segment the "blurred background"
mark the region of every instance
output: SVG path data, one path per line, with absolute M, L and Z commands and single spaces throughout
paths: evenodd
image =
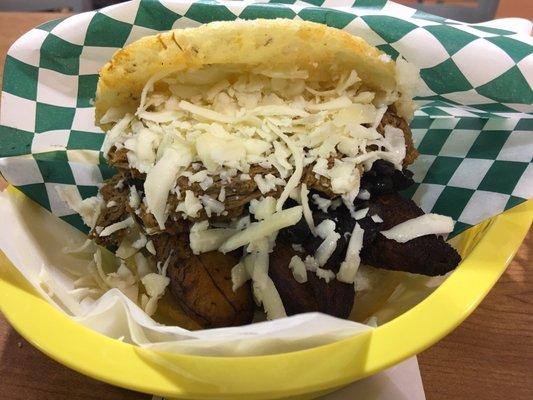
M 533 0 L 395 0 L 396 2 L 407 5 L 425 12 L 448 18 L 472 23 L 481 22 L 497 18 L 514 17 L 533 19 Z M 90 10 L 121 2 L 116 0 L 0 0 L 0 11 L 30 11 L 39 12 L 46 11 L 79 12 Z
M 447 18 L 473 23 L 482 22 L 496 18 L 519 17 L 529 19 L 533 19 L 533 0 L 393 0 L 399 3 L 415 8 L 428 13 L 438 15 Z

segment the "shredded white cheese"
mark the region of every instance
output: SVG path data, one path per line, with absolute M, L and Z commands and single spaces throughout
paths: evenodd
M 329 208 L 332 204 L 332 200 L 320 197 L 318 194 L 313 194 L 312 197 L 314 203 L 322 212 L 327 213 Z
M 342 96 L 324 103 L 316 104 L 308 104 L 305 108 L 311 111 L 318 111 L 331 110 L 342 109 L 351 106 L 352 104 L 351 100 L 346 96 Z
M 102 209 L 104 204 L 103 198 L 96 196 L 82 200 L 77 187 L 73 186 L 61 186 L 57 185 L 55 188 L 58 195 L 69 207 L 81 216 L 83 221 L 88 227 L 92 228 L 94 227 Z
M 158 222 L 160 229 L 164 229 L 167 216 L 166 211 L 166 207 L 168 196 L 170 191 L 175 185 L 175 181 L 180 167 L 189 165 L 192 159 L 190 149 L 186 146 L 175 146 L 167 148 L 162 157 L 147 174 L 144 185 L 146 202 L 148 207 L 148 211 L 152 213 Z
M 305 264 L 299 256 L 296 255 L 291 258 L 288 268 L 292 271 L 295 280 L 299 283 L 303 283 L 307 282 L 307 270 Z
M 412 99 L 417 91 L 420 83 L 419 70 L 415 65 L 408 62 L 401 56 L 397 58 L 395 66 L 396 80 L 398 84 L 398 91 L 400 95 L 399 99 L 396 103 L 396 107 L 399 115 L 407 120 L 409 123 L 415 109 L 415 105 Z
M 225 191 L 225 187 L 222 187 L 217 198 L 218 200 L 219 201 L 223 203 L 225 201 L 226 195 Z
M 269 236 L 283 228 L 296 224 L 302 217 L 302 206 L 297 206 L 285 210 L 279 211 L 262 221 L 250 224 L 250 226 L 246 229 L 237 233 L 229 238 L 225 243 L 220 246 L 218 250 L 224 254 L 234 250 L 256 240 Z
M 405 139 L 403 131 L 401 129 L 394 127 L 390 125 L 386 125 L 384 130 L 385 138 L 384 147 L 389 151 L 380 155 L 395 165 L 397 169 L 402 170 L 402 163 L 406 155 Z
M 229 238 L 234 235 L 237 231 L 233 229 L 215 228 L 217 229 L 195 230 L 191 230 L 189 237 L 191 250 L 192 250 L 194 254 L 198 254 L 216 250 Z
M 209 221 L 207 220 L 203 220 L 205 221 L 202 221 L 194 223 L 190 229 L 190 232 L 197 232 L 206 231 L 209 227 Z
M 280 177 L 255 175 L 256 184 L 264 194 L 284 186 L 276 207 L 280 212 L 286 199 L 301 182 L 304 166 L 316 162 L 313 171 L 330 179 L 332 192 L 346 196 L 358 189 L 360 164 L 369 169 L 373 160 L 383 158 L 392 161 L 398 166 L 405 155 L 405 142 L 402 146 L 403 132 L 387 126 L 384 138 L 375 129 L 387 108 L 385 104 L 375 107 L 375 93 L 360 90 L 360 79 L 355 71 L 343 71 L 328 84 L 311 80 L 307 71 L 299 70 L 294 73 L 283 71 L 256 71 L 239 75 L 238 79 L 229 76 L 234 73 L 219 66 L 209 66 L 199 71 L 161 72 L 151 77 L 142 90 L 140 103 L 135 115 L 125 114 L 123 110 L 110 110 L 104 117 L 104 121 L 115 124 L 105 137 L 104 154 L 113 146 L 126 148 L 130 166 L 146 173 L 145 193 L 148 210 L 156 219 L 160 229 L 164 229 L 167 211 L 165 207 L 169 192 L 175 188 L 177 177 L 192 168 L 197 173 L 190 176 L 192 182 L 197 182 L 205 192 L 211 186 L 216 175 L 228 182 L 237 174 L 241 180 L 250 179 L 249 169 L 253 164 L 277 170 Z M 408 92 L 417 78 L 404 61 L 400 61 L 396 72 Z M 319 207 L 327 209 L 327 199 L 317 200 Z M 159 81 L 170 89 L 161 91 L 155 84 Z M 330 169 L 327 162 L 336 154 L 334 164 Z M 217 201 L 225 202 L 225 194 L 222 190 Z M 377 146 L 378 150 L 370 152 L 366 150 L 369 145 Z M 185 210 L 179 210 L 190 218 L 195 213 Z M 371 123 L 372 127 L 362 126 Z
M 352 218 L 356 219 L 355 216 L 355 210 L 354 201 L 357 195 L 358 191 L 359 190 L 354 190 L 350 192 L 341 196 L 343 204 L 347 207 L 350 212 Z
M 335 278 L 335 273 L 330 270 L 321 268 L 318 262 L 315 258 L 311 256 L 307 256 L 304 262 L 307 270 L 316 274 L 319 278 L 323 279 L 328 283 Z
M 257 220 L 263 220 L 275 213 L 276 209 L 276 198 L 269 196 L 260 200 L 253 199 L 250 203 L 249 208 L 249 212 L 254 215 Z
M 105 136 L 103 144 L 101 150 L 106 158 L 110 149 L 116 142 L 120 140 L 120 137 L 124 132 L 134 117 L 132 114 L 126 114 L 120 121 L 113 126 L 113 128 L 108 131 Z
M 336 249 L 337 243 L 340 238 L 340 234 L 334 231 L 329 233 L 321 244 L 317 249 L 314 257 L 318 263 L 319 267 L 325 265 L 328 260 Z
M 339 271 L 337 274 L 337 279 L 342 282 L 349 283 L 354 283 L 360 262 L 360 258 L 359 254 L 362 248 L 364 231 L 357 222 L 352 231 L 346 254 L 345 261 L 341 263 Z
M 193 227 L 189 235 L 194 253 L 216 250 L 227 253 L 244 245 L 250 253 L 231 271 L 235 289 L 251 277 L 255 297 L 264 306 L 269 318 L 284 316 L 285 310 L 268 272 L 268 255 L 278 230 L 295 224 L 304 216 L 312 231 L 324 239 L 314 256 L 303 261 L 298 257 L 291 260 L 291 268 L 296 279 L 303 280 L 307 269 L 328 282 L 336 276 L 332 271 L 321 268 L 333 254 L 340 237 L 332 220 L 315 227 L 309 204 L 307 187 L 302 182 L 304 167 L 311 165 L 316 178 L 328 178 L 333 193 L 340 195 L 354 217 L 363 218 L 369 210 L 355 212 L 353 202 L 358 194 L 363 199 L 367 194 L 359 191 L 360 175 L 378 159 L 389 160 L 399 169 L 405 156 L 405 142 L 402 130 L 386 125 L 384 137 L 376 129 L 391 102 L 398 100 L 395 104 L 401 115 L 407 118 L 417 80 L 415 69 L 400 58 L 396 65 L 396 74 L 401 93 L 390 93 L 384 99 L 362 86 L 356 71 L 342 71 L 328 84 L 313 80 L 306 70 L 274 71 L 259 69 L 236 77 L 219 66 L 210 66 L 198 71 L 160 72 L 151 77 L 143 88 L 136 115 L 125 114 L 125 110 L 109 110 L 100 123 L 115 123 L 106 136 L 102 150 L 106 155 L 113 146 L 126 149 L 129 166 L 146 174 L 143 200 L 134 187 L 130 187 L 129 206 L 138 210 L 142 200 L 163 231 L 168 215 L 168 195 L 174 192 L 181 201 L 181 191 L 176 189 L 177 179 L 183 176 L 206 192 L 217 181 L 223 184 L 217 198 L 188 190 L 176 209 L 184 217 L 197 218 L 203 209 L 208 217 L 225 213 L 226 190 L 223 185 L 238 179 L 244 182 L 252 178 L 263 194 L 283 189 L 277 201 L 272 197 L 250 203 L 250 211 L 260 222 L 250 223 L 249 217 L 232 222 L 228 227 L 211 229 L 206 221 Z M 142 295 L 142 304 L 147 312 L 152 313 L 164 289 L 165 279 L 153 277 L 147 280 L 146 295 Z M 359 237 L 355 227 L 349 245 L 349 253 L 337 278 L 352 281 Z M 142 247 L 155 254 L 154 243 L 145 236 L 136 236 L 132 230 L 123 248 L 129 254 Z M 81 207 L 76 198 L 76 211 L 85 213 L 86 223 L 94 227 L 102 201 L 96 198 Z M 103 236 L 134 225 L 131 218 L 104 228 L 94 228 Z M 313 195 L 313 201 L 324 213 L 340 203 Z M 302 206 L 282 210 L 288 197 L 297 197 Z M 253 167 L 274 168 L 274 173 L 254 171 Z M 414 230 L 398 227 L 402 239 Z M 145 264 L 141 261 L 144 278 L 151 276 Z M 382 234 L 397 237 L 396 227 Z M 166 83 L 169 89 L 159 91 Z
M 276 189 L 276 185 L 285 186 L 286 182 L 282 179 L 278 178 L 271 174 L 267 174 L 266 176 L 256 175 L 254 176 L 254 180 L 262 194 L 266 194 Z
M 124 220 L 110 225 L 104 228 L 99 234 L 100 237 L 103 237 L 108 236 L 120 230 L 130 228 L 132 227 L 136 224 L 131 216 Z
M 153 315 L 157 308 L 157 304 L 158 300 L 162 297 L 167 287 L 170 282 L 169 278 L 156 273 L 150 273 L 141 278 L 141 281 L 144 287 L 149 298 L 148 302 L 144 306 L 144 311 L 149 315 Z
M 330 234 L 335 231 L 336 225 L 334 221 L 330 219 L 325 219 L 327 220 L 324 220 L 317 226 L 315 231 L 316 235 L 317 235 L 323 239 L 324 239 Z
M 196 148 L 199 159 L 200 159 L 209 172 L 215 172 L 221 167 L 238 167 L 242 161 L 246 159 L 246 149 L 242 141 L 235 138 L 225 137 L 222 138 L 210 133 L 204 133 L 196 139 Z
M 202 195 L 200 198 L 205 210 L 208 217 L 210 217 L 213 215 L 221 215 L 225 208 L 224 204 L 222 202 L 218 201 L 207 195 Z
M 232 285 L 232 289 L 234 292 L 239 289 L 242 285 L 250 279 L 250 276 L 247 271 L 244 264 L 240 262 L 233 267 L 231 271 Z
M 154 255 L 156 255 L 156 250 L 152 240 L 148 240 L 146 246 L 145 246 L 148 251 L 149 252 Z
M 376 223 L 382 223 L 383 221 L 383 220 L 379 215 L 375 214 L 371 216 L 371 219 Z
M 303 172 L 303 150 L 299 147 L 286 135 L 273 124 L 269 122 L 268 126 L 279 138 L 283 140 L 291 152 L 294 160 L 295 165 L 295 169 L 293 174 L 287 183 L 284 190 L 280 196 L 277 203 L 276 207 L 277 211 L 282 210 L 283 205 L 289 196 L 293 189 L 297 187 L 301 179 Z
M 234 120 L 234 118 L 214 111 L 207 108 L 198 106 L 191 103 L 183 100 L 179 103 L 179 107 L 184 110 L 189 112 L 194 115 L 210 120 L 217 122 L 228 123 L 232 123 Z
M 198 217 L 200 211 L 203 207 L 201 203 L 195 195 L 191 190 L 187 190 L 185 194 L 185 198 L 183 202 L 179 203 L 175 211 L 180 211 L 189 216 L 194 218 Z
M 328 283 L 335 277 L 335 273 L 333 271 L 321 268 L 316 268 L 315 273 L 319 278 L 323 279 Z
M 268 275 L 269 259 L 268 247 L 269 247 L 268 239 L 264 237 L 257 240 L 255 244 L 255 250 L 249 255 L 244 258 L 244 264 L 247 271 L 252 280 L 252 286 L 255 299 L 260 304 L 262 304 L 268 319 L 275 319 L 287 316 L 279 294 L 272 280 Z
M 304 218 L 310 230 L 313 234 L 316 234 L 315 229 L 315 225 L 313 220 L 313 216 L 309 205 L 308 197 L 309 191 L 306 184 L 301 184 L 300 198 L 302 206 Z
M 129 204 L 131 208 L 135 210 L 139 207 L 141 203 L 141 199 L 139 194 L 135 186 L 130 186 Z
M 257 301 L 262 304 L 268 319 L 270 320 L 282 318 L 287 316 L 283 303 L 277 290 L 272 280 L 267 276 L 265 279 L 253 281 L 253 285 L 254 295 Z
M 368 207 L 356 211 L 353 213 L 353 217 L 355 220 L 359 220 L 365 218 L 368 213 L 369 209 Z
M 446 234 L 453 231 L 454 225 L 452 218 L 436 214 L 426 214 L 415 218 L 411 219 L 399 224 L 388 230 L 382 231 L 380 233 L 387 238 L 398 242 L 403 243 L 422 236 L 436 234 L 434 235 Z
M 161 70 L 153 75 L 146 83 L 141 93 L 141 97 L 139 106 L 136 112 L 137 115 L 142 112 L 146 109 L 148 100 L 148 93 L 153 91 L 155 83 L 160 80 L 167 76 L 169 72 L 165 70 Z

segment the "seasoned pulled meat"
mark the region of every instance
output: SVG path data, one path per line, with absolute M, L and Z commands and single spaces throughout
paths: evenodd
M 384 131 L 386 125 L 390 125 L 397 128 L 401 129 L 404 133 L 405 142 L 406 148 L 406 155 L 403 162 L 403 166 L 405 167 L 413 163 L 418 156 L 418 152 L 414 146 L 412 137 L 412 133 L 407 122 L 402 118 L 397 115 L 393 107 L 390 107 L 384 115 L 380 123 L 377 128 L 377 131 L 383 135 Z
M 140 207 L 136 210 L 131 207 L 129 202 L 130 190 L 130 186 L 136 186 L 137 190 L 141 190 L 137 182 L 120 174 L 117 174 L 105 183 L 100 189 L 100 193 L 104 201 L 104 206 L 100 213 L 94 228 L 90 234 L 91 238 L 101 245 L 107 246 L 111 245 L 118 246 L 122 238 L 126 236 L 130 233 L 130 229 L 122 229 L 115 232 L 108 236 L 99 236 L 98 229 L 122 221 L 130 216 L 135 220 L 149 232 L 151 228 L 154 232 L 159 231 L 157 222 L 152 214 L 146 211 L 146 206 L 141 203 Z M 173 220 L 169 219 L 166 223 L 164 233 L 171 234 L 188 233 L 190 226 L 190 222 L 181 218 L 177 218 Z M 113 204 L 109 208 L 107 204 Z
M 129 164 L 127 156 L 129 150 L 123 147 L 118 150 L 114 145 L 108 153 L 108 164 L 114 167 L 123 173 L 140 176 L 142 176 L 145 174 L 142 174 L 136 170 L 130 170 Z
M 241 179 L 239 175 L 232 177 L 229 181 L 225 181 L 219 176 L 213 176 L 213 184 L 204 191 L 198 182 L 191 182 L 184 175 L 178 178 L 177 185 L 180 189 L 180 195 L 169 194 L 168 203 L 170 212 L 167 224 L 183 219 L 183 213 L 174 211 L 185 196 L 186 191 L 190 190 L 197 196 L 207 195 L 216 200 L 224 187 L 225 195 L 224 206 L 226 213 L 220 216 L 212 216 L 210 220 L 225 221 L 246 214 L 245 210 L 250 202 L 263 196 L 271 196 L 278 197 L 283 190 L 283 186 L 276 186 L 275 190 L 263 195 L 254 179 L 256 175 L 263 175 L 271 174 L 279 178 L 279 172 L 274 168 L 264 168 L 258 165 L 252 165 L 248 174 L 251 179 Z M 127 159 L 127 151 L 121 149 L 110 153 L 109 163 L 119 169 L 121 176 L 125 176 L 127 180 L 137 180 L 144 181 L 146 175 L 128 168 Z M 304 168 L 302 182 L 312 189 L 319 191 L 330 198 L 336 195 L 331 191 L 329 179 L 325 177 L 316 175 L 312 170 L 312 164 Z M 156 230 L 160 229 L 152 214 L 146 215 L 146 208 L 142 206 L 140 215 L 147 228 Z M 196 218 L 186 217 L 190 220 L 204 220 L 208 218 L 204 209 L 201 209 Z M 334 159 L 330 163 L 331 168 Z
M 90 237 L 96 240 L 97 243 L 104 246 L 114 245 L 118 245 L 121 239 L 129 233 L 129 229 L 122 229 L 108 236 L 98 236 L 98 229 L 109 226 L 113 224 L 125 220 L 129 215 L 129 187 L 119 184 L 124 179 L 119 175 L 115 175 L 100 188 L 100 193 L 104 201 L 104 206 L 99 215 L 95 227 L 90 233 Z M 114 204 L 110 207 L 106 206 L 109 204 Z
M 397 191 L 407 188 L 412 182 L 410 171 L 397 171 L 392 164 L 383 160 L 377 160 L 371 170 L 366 172 L 361 183 L 362 187 L 367 188 L 372 196 L 370 200 L 355 200 L 356 209 L 369 207 L 369 213 L 359 223 L 365 232 L 361 256 L 364 263 L 378 267 L 428 275 L 442 275 L 454 269 L 460 261 L 460 255 L 442 239 L 434 235 L 429 235 L 414 239 L 405 243 L 399 243 L 379 235 L 380 230 L 385 230 L 406 220 L 420 216 L 424 213 L 415 203 L 398 195 Z M 144 209 L 144 205 L 136 212 L 129 207 L 129 186 L 136 182 L 126 180 L 118 175 L 103 185 L 100 191 L 106 203 L 114 201 L 115 205 L 103 209 L 98 219 L 96 226 L 104 227 L 123 220 L 130 214 L 146 228 L 156 228 L 157 224 L 153 216 Z M 321 211 L 311 202 L 315 223 L 319 224 L 323 219 L 332 219 L 336 224 L 336 230 L 341 235 L 336 248 L 327 265 L 336 272 L 344 257 L 348 241 L 346 234 L 352 232 L 355 222 L 344 205 L 325 213 Z M 314 254 L 322 240 L 312 235 L 303 218 L 298 224 L 279 231 L 278 242 L 302 244 L 308 254 Z M 168 219 L 164 233 L 171 235 L 189 232 L 190 222 L 182 218 Z M 101 245 L 118 245 L 122 237 L 128 234 L 128 229 L 123 229 L 105 237 L 100 237 L 93 230 L 92 235 Z M 376 223 L 371 218 L 375 213 L 383 219 L 384 223 Z M 287 206 L 295 205 L 288 201 Z M 117 185 L 121 180 L 124 185 Z

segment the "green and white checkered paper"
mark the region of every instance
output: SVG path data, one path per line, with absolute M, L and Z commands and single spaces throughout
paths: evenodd
M 467 24 L 426 14 L 387 0 L 309 0 L 233 1 L 148 0 L 129 2 L 47 23 L 23 35 L 8 51 L 5 63 L 0 122 L 0 171 L 9 182 L 56 215 L 83 230 L 81 218 L 57 197 L 55 185 L 75 185 L 84 199 L 97 193 L 99 183 L 113 174 L 99 151 L 103 141 L 103 134 L 94 124 L 94 109 L 91 105 L 98 77 L 98 69 L 111 58 L 115 51 L 141 37 L 170 29 L 196 26 L 213 21 L 280 17 L 324 23 L 362 37 L 394 58 L 400 54 L 421 69 L 422 84 L 418 99 L 420 107 L 411 125 L 420 156 L 412 168 L 417 184 L 407 192 L 426 210 L 449 215 L 457 221 L 455 233 L 533 197 L 533 62 L 532 41 L 529 36 L 485 24 Z

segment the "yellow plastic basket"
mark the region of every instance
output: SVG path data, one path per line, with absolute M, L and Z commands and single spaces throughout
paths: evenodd
M 393 320 L 371 331 L 327 345 L 301 351 L 273 355 L 235 358 L 194 356 L 154 352 L 105 337 L 75 322 L 41 298 L 4 255 L 0 253 L 0 309 L 16 330 L 36 347 L 57 361 L 88 376 L 125 388 L 172 398 L 235 399 L 313 398 L 384 369 L 422 351 L 436 342 L 460 324 L 475 308 L 495 283 L 513 257 L 529 228 L 533 217 L 533 202 L 531 200 L 474 227 L 453 239 L 464 260 L 453 274 L 425 300 Z

